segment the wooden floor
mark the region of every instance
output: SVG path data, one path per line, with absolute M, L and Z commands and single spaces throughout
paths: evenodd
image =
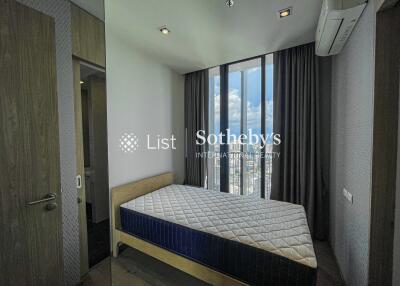
M 126 286 L 130 285 L 141 286 L 184 286 L 188 285 L 195 286 L 202 286 L 209 285 L 186 274 L 133 249 L 128 248 L 122 251 L 118 258 L 108 258 L 93 268 L 83 284 L 85 286 L 107 286 L 111 285 L 110 278 L 110 267 L 112 274 L 112 286 Z M 337 265 L 329 245 L 325 242 L 321 242 L 315 241 L 314 246 L 318 261 L 319 268 L 317 286 L 339 286 L 344 285 L 341 278 Z
M 318 267 L 318 271 L 317 286 L 340 286 L 344 285 L 339 269 L 331 249 L 327 242 L 314 241 L 314 249 L 317 257 Z

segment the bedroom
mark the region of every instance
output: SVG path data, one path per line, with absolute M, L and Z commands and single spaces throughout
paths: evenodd
M 2 121 L 1 200 L 2 220 L 0 285 L 233 285 L 396 285 L 400 283 L 399 224 L 398 149 L 399 43 L 399 4 L 395 1 L 305 1 L 187 0 L 49 1 L 2 1 L 1 18 L 1 99 Z M 46 93 L 53 95 L 50 99 L 38 95 Z M 20 276 L 17 267 L 24 270 Z

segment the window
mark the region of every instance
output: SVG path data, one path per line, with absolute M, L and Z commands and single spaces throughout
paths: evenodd
M 209 70 L 210 99 L 209 104 L 209 133 L 217 136 L 221 134 L 227 138 L 228 147 L 224 149 L 219 142 L 215 144 L 210 144 L 209 151 L 210 151 L 208 171 L 209 189 L 219 190 L 239 195 L 249 195 L 269 198 L 272 163 L 270 153 L 272 149 L 270 139 L 265 146 L 261 140 L 262 136 L 272 132 L 272 55 L 266 56 L 231 64 Z M 221 84 L 221 77 L 225 78 L 226 89 Z M 226 126 L 227 130 L 221 127 Z

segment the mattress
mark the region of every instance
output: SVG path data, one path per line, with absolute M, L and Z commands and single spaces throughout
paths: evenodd
M 170 185 L 120 205 L 121 225 L 123 231 L 209 267 L 252 285 L 316 285 L 317 262 L 303 206 L 288 203 L 235 195 L 194 187 L 179 185 Z

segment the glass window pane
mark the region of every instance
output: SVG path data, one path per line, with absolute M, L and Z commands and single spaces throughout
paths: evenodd
M 261 146 L 260 142 L 261 128 L 261 58 L 242 62 L 229 66 L 229 95 L 228 93 L 229 107 L 228 111 L 229 119 L 229 129 L 231 136 L 229 150 L 229 191 L 234 194 L 260 196 L 261 174 Z M 247 134 L 247 137 L 242 136 Z
M 266 123 L 266 134 L 269 135 L 273 135 L 273 56 L 274 55 L 270 54 L 266 56 L 266 113 L 265 117 Z M 273 148 L 273 140 L 269 139 L 267 142 L 265 150 L 265 198 L 268 199 L 270 198 L 271 188 L 272 160 L 273 152 L 272 146 Z M 268 136 L 268 138 L 271 138 L 271 136 Z
M 229 104 L 228 111 L 228 127 L 231 135 L 235 135 L 237 139 L 241 133 L 241 111 L 242 107 L 241 96 L 242 89 L 241 82 L 242 75 L 240 70 L 232 70 L 230 65 L 228 80 L 229 84 L 228 93 L 228 100 Z M 240 155 L 241 149 L 238 141 L 229 139 L 229 192 L 235 194 L 241 194 L 241 162 Z
M 219 135 L 220 131 L 220 80 L 219 67 L 216 67 L 209 70 L 209 134 L 215 136 L 214 138 Z M 219 191 L 220 189 L 220 147 L 218 143 L 214 144 L 209 144 L 208 169 L 208 189 L 211 189 Z

